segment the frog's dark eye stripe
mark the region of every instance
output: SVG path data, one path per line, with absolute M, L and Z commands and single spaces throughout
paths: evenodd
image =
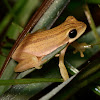
M 72 38 L 76 37 L 77 33 L 77 30 L 75 29 L 71 30 L 69 33 L 69 37 Z

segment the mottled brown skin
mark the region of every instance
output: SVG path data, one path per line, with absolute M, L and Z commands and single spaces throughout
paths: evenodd
M 69 16 L 62 24 L 52 29 L 43 31 L 42 32 L 38 32 L 38 31 L 33 34 L 28 34 L 18 47 L 12 56 L 12 58 L 16 61 L 20 63 L 16 66 L 15 71 L 16 72 L 21 72 L 33 67 L 38 68 L 41 63 L 41 58 L 45 56 L 55 50 L 59 47 L 67 43 L 70 43 L 74 41 L 83 34 L 86 28 L 86 24 L 82 22 L 76 20 L 73 16 Z M 77 31 L 77 35 L 76 37 L 71 39 L 68 35 L 69 33 L 72 29 L 76 29 Z

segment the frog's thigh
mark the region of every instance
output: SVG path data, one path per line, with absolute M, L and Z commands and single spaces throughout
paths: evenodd
M 25 59 L 20 61 L 19 64 L 15 67 L 15 72 L 22 72 L 22 71 L 28 70 L 28 69 L 35 67 L 36 69 L 40 69 L 41 67 L 40 67 L 40 64 L 38 58 L 35 56 L 30 54 L 26 54 L 24 53 L 25 55 L 24 56 L 27 56 L 27 57 L 25 57 Z M 23 54 L 22 54 L 23 55 Z M 26 59 L 27 58 L 27 59 Z
M 64 80 L 64 81 L 68 79 L 69 78 L 67 70 L 64 64 L 64 57 L 67 47 L 66 47 L 60 52 L 59 59 L 59 66 L 61 75 Z

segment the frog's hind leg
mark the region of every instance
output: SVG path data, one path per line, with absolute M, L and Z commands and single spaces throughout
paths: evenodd
M 29 54 L 27 59 L 22 59 L 24 60 L 19 61 L 19 63 L 15 68 L 15 72 L 22 72 L 31 68 L 35 67 L 36 69 L 40 69 L 41 67 L 39 61 L 39 60 L 36 56 L 30 55 L 29 57 Z

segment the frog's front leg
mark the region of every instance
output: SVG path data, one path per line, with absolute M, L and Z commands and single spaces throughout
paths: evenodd
M 31 68 L 35 67 L 36 69 L 40 69 L 41 68 L 40 63 L 40 58 L 37 57 L 33 55 L 26 53 L 21 53 L 20 58 L 20 60 L 18 60 L 19 64 L 15 67 L 15 72 L 22 72 Z
M 80 56 L 83 57 L 84 57 L 83 51 L 84 52 L 86 48 L 90 48 L 90 45 L 89 45 L 85 43 L 79 43 L 75 41 L 76 42 L 74 42 L 70 45 L 72 46 L 76 49 L 73 51 L 74 54 L 78 52 L 80 52 Z
M 65 82 L 69 77 L 69 76 L 66 68 L 64 64 L 64 57 L 66 50 L 68 46 L 66 47 L 60 52 L 59 59 L 59 66 L 61 75 Z

